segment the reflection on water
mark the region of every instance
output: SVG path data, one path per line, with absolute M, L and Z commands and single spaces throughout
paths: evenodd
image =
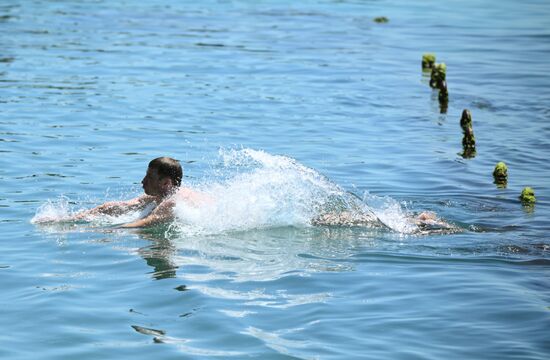
M 153 269 L 152 277 L 157 280 L 176 277 L 176 270 L 180 267 L 174 264 L 174 259 L 178 250 L 171 239 L 165 237 L 165 232 L 158 232 L 155 230 L 146 230 L 140 232 L 140 237 L 150 241 L 150 245 L 138 249 L 137 253 L 146 261 L 147 265 L 152 267 Z
M 347 258 L 353 255 L 355 248 L 367 246 L 369 242 L 379 238 L 381 232 L 370 229 L 302 228 L 286 227 L 226 233 L 205 236 L 183 237 L 176 231 L 167 226 L 158 227 L 156 231 L 140 231 L 136 234 L 141 238 L 149 240 L 152 244 L 139 249 L 138 253 L 155 269 L 155 278 L 172 277 L 180 267 L 179 275 L 194 281 L 212 281 L 218 279 L 230 279 L 237 282 L 256 281 L 273 281 L 288 275 L 320 271 L 348 271 L 353 268 L 351 264 L 345 264 Z M 191 265 L 190 271 L 186 271 L 186 265 Z

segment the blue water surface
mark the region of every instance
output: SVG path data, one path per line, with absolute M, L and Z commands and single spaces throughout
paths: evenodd
M 0 4 L 0 247 L 0 359 L 80 359 L 117 358 L 158 359 L 232 358 L 290 359 L 547 359 L 550 355 L 550 181 L 550 3 L 541 0 L 359 1 L 104 1 L 3 0 Z M 199 213 L 166 226 L 139 230 L 116 229 L 113 222 L 37 224 L 30 220 L 45 214 L 61 215 L 104 202 L 137 196 L 149 159 L 169 155 L 183 162 L 186 185 L 216 191 L 226 202 L 213 216 Z M 390 225 L 389 229 L 310 226 L 306 219 L 310 206 L 320 197 L 339 190 L 353 193 Z M 435 212 L 462 230 L 452 234 L 417 235 L 402 230 L 405 217 L 424 210 Z M 444 112 L 419 63 L 424 52 L 432 52 L 447 65 L 448 107 Z M 473 158 L 463 158 L 459 120 L 464 108 L 471 110 L 478 153 Z M 491 171 L 500 160 L 510 167 L 507 187 L 494 185 Z M 524 207 L 517 198 L 526 185 L 535 188 L 536 205 Z M 387 24 L 372 20 L 386 15 Z

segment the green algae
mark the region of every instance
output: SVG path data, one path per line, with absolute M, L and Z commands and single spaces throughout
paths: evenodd
M 533 205 L 536 201 L 534 190 L 530 187 L 525 187 L 522 191 L 520 196 L 519 197 L 519 198 L 524 205 Z
M 500 185 L 506 185 L 508 178 L 508 169 L 505 163 L 504 162 L 500 162 L 498 163 L 497 163 L 493 172 L 494 182 L 495 184 Z
M 472 158 L 475 156 L 476 152 L 475 138 L 473 128 L 471 112 L 467 109 L 464 109 L 460 121 L 460 125 L 463 131 L 463 140 L 462 138 L 463 153 L 462 154 L 463 158 Z
M 424 53 L 422 57 L 422 69 L 431 69 L 433 68 L 435 64 L 436 58 L 435 54 L 431 53 Z
M 446 64 L 444 63 L 440 63 L 438 64 L 434 64 L 432 68 L 430 80 L 430 83 L 429 83 L 432 88 L 439 88 L 444 81 L 446 81 Z

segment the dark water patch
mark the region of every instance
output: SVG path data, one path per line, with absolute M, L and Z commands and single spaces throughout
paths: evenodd
M 462 248 L 459 256 L 437 255 L 427 255 L 399 254 L 387 252 L 378 252 L 376 251 L 354 255 L 349 259 L 373 262 L 384 262 L 406 264 L 410 263 L 419 264 L 460 264 L 471 265 L 475 264 L 484 266 L 491 265 L 499 266 L 504 265 L 535 266 L 541 266 L 545 267 L 550 266 L 550 259 L 542 258 L 524 259 L 512 257 L 513 253 L 507 253 L 506 256 L 500 255 L 494 255 L 494 248 L 491 246 L 493 254 L 483 254 L 482 247 L 474 248 Z M 470 256 L 474 254 L 477 256 Z
M 66 285 L 56 286 L 45 286 L 47 287 L 39 286 L 34 287 L 38 289 L 39 289 L 43 291 L 52 292 L 59 292 L 74 291 L 78 290 L 78 287 L 71 285 L 70 285 L 64 284 Z
M 210 28 L 200 28 L 194 29 L 196 28 L 191 28 L 186 30 L 191 32 L 206 33 L 225 33 L 230 32 L 229 29 L 219 28 L 220 29 Z
M 59 85 L 43 84 L 33 84 L 29 85 L 22 86 L 20 87 L 25 88 L 44 89 L 51 90 L 69 90 L 73 91 L 78 90 L 93 90 L 94 88 L 82 86 L 63 86 Z M 76 93 L 79 94 L 81 93 Z
M 10 15 L 0 15 L 0 23 L 2 22 L 6 22 L 12 20 L 17 20 L 18 18 L 18 17 Z
M 226 47 L 226 45 L 225 44 L 217 43 L 206 43 L 198 42 L 200 43 L 195 43 L 196 46 L 203 47 Z
M 320 12 L 311 11 L 301 11 L 290 9 L 271 9 L 267 10 L 259 11 L 254 11 L 250 12 L 251 15 L 255 15 L 280 18 L 289 17 L 330 17 L 328 14 Z
M 30 30 L 25 30 L 21 32 L 26 33 L 28 33 L 32 35 L 47 35 L 54 34 L 47 30 L 32 29 Z
M 54 173 L 47 173 L 43 175 L 46 175 L 44 176 L 52 177 L 67 178 L 71 178 L 76 176 L 65 175 Z

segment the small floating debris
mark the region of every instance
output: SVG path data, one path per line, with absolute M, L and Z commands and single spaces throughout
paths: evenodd
M 519 198 L 524 205 L 533 205 L 536 201 L 534 190 L 530 187 L 525 187 L 522 191 L 520 196 L 519 197 Z
M 434 88 L 438 88 L 442 85 L 439 85 L 445 81 L 446 81 L 446 64 L 444 63 L 440 63 L 438 64 L 434 64 L 432 68 L 430 82 L 430 87 Z
M 129 308 L 129 312 L 131 313 L 134 313 L 146 316 L 146 315 L 131 308 L 130 310 Z
M 507 171 L 508 169 L 505 163 L 504 162 L 501 162 L 497 163 L 493 172 L 494 182 L 496 184 L 502 186 L 500 187 L 505 187 L 507 183 L 508 175 Z
M 131 327 L 137 332 L 146 335 L 158 336 L 162 336 L 166 334 L 164 330 L 160 330 L 156 329 L 142 327 L 137 325 L 131 325 Z
M 186 285 L 180 285 L 174 288 L 174 289 L 178 291 L 187 291 L 188 289 Z
M 424 70 L 428 70 L 433 68 L 435 64 L 436 58 L 435 54 L 431 53 L 424 53 L 422 57 L 422 69 Z
M 375 21 L 373 22 L 380 23 L 388 23 L 389 21 L 390 20 L 386 17 L 382 16 L 381 17 L 377 17 L 373 19 Z
M 463 140 L 462 138 L 463 153 L 462 154 L 463 158 L 472 158 L 476 155 L 475 139 L 472 122 L 472 117 L 470 112 L 468 109 L 464 109 L 462 115 L 460 122 L 460 125 L 463 131 Z

